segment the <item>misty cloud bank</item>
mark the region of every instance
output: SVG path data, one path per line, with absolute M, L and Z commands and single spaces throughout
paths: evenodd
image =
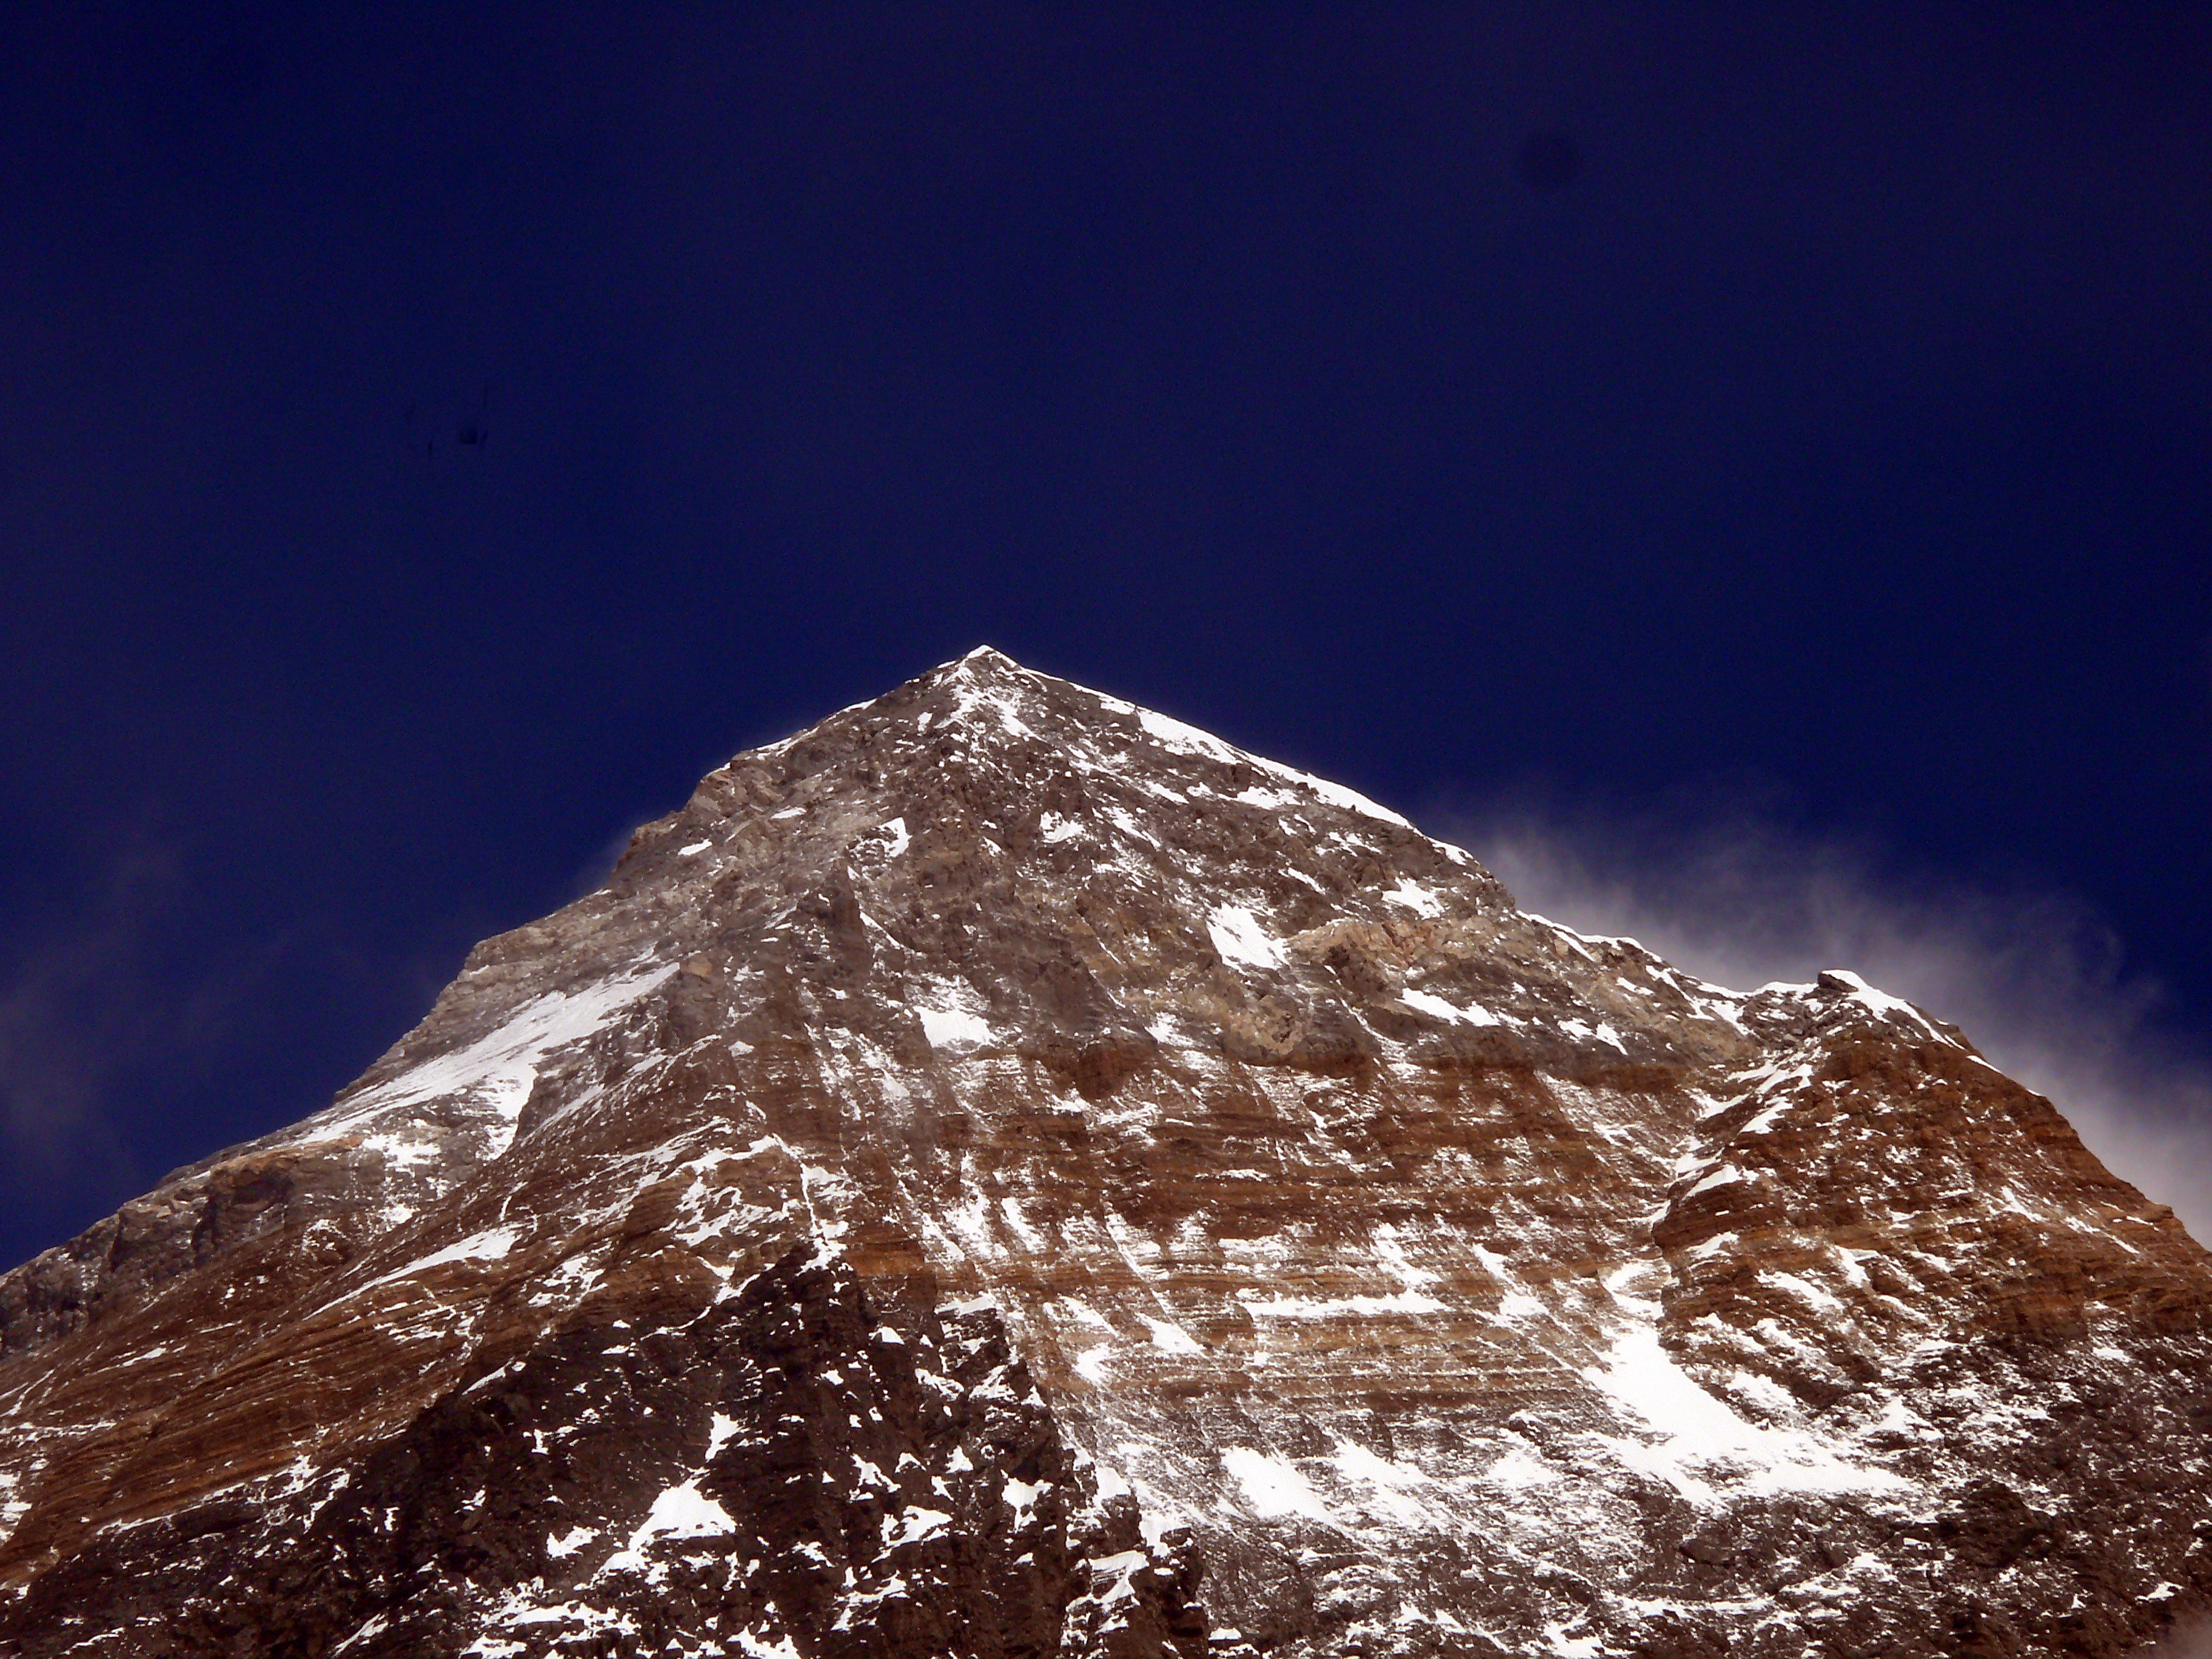
M 2143 1656 L 2143 1659 L 2212 1659 L 2212 1620 L 2196 1620 L 2172 1633 Z
M 1745 989 L 1773 981 L 1809 981 L 1820 969 L 1844 968 L 1960 1026 L 1993 1063 L 2053 1100 L 2107 1166 L 2178 1212 L 2199 1242 L 2212 1242 L 2212 1063 L 2155 1027 L 2160 988 L 2124 969 L 2122 943 L 2090 907 L 2062 895 L 2004 893 L 1891 874 L 1870 852 L 1842 843 L 1807 842 L 1753 817 L 1689 829 L 1525 811 L 1461 817 L 1455 836 L 1506 883 L 1522 906 L 1586 933 L 1632 936 L 1681 967 L 1714 982 Z
M 83 910 L 26 939 L 18 939 L 0 966 L 0 1148 L 7 1161 L 3 1193 L 12 1206 L 31 1205 L 85 1164 L 122 1156 L 121 1139 L 108 1113 L 109 1095 L 118 1073 L 148 1042 L 149 935 L 173 908 L 178 879 L 173 862 L 158 849 L 136 844 L 116 854 Z
M 95 872 L 76 902 L 0 939 L 0 1206 L 5 1206 L 0 1273 L 14 1266 L 41 1238 L 51 1243 L 142 1188 L 160 1170 L 146 1167 L 139 1146 L 144 1120 L 177 1081 L 204 1067 L 232 1035 L 230 1016 L 246 986 L 235 963 L 214 961 L 191 933 L 188 876 L 177 853 L 153 836 L 132 829 L 93 855 Z

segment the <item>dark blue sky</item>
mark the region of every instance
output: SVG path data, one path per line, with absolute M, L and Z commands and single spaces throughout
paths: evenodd
M 182 1162 L 311 1111 L 417 1017 L 471 942 L 573 897 L 633 823 L 675 805 L 717 761 L 987 641 L 1034 665 L 1148 702 L 1431 818 L 1534 796 L 1598 821 L 1752 808 L 1781 834 L 1849 838 L 1911 879 L 2073 896 L 2124 941 L 2124 974 L 2166 986 L 2160 1031 L 2186 1047 L 2212 1031 L 2206 813 L 2211 797 L 2212 10 L 2153 6 L 791 6 L 9 7 L 0 21 L 0 803 L 1 1258 L 52 1243 Z M 1532 132 L 1567 134 L 1581 167 L 1540 188 L 1517 163 Z

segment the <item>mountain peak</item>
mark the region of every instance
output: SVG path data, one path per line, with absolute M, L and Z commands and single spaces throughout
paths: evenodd
M 980 644 L 938 671 L 954 670 L 981 675 L 1022 670 L 1022 665 L 1006 654 L 987 644 Z
M 81 1238 L 0 1279 L 0 1648 L 55 1656 L 159 1623 L 178 1652 L 529 1653 L 592 1645 L 832 1656 L 941 1651 L 1123 1659 L 1366 1654 L 2124 1653 L 2212 1601 L 2204 1448 L 2212 1264 L 2167 1213 L 2102 1170 L 2049 1103 L 2001 1076 L 1952 1030 L 1843 972 L 1740 994 L 1523 912 L 1473 860 L 1354 792 L 983 648 L 711 772 L 591 896 L 479 947 L 427 1018 L 323 1112 L 182 1172 Z

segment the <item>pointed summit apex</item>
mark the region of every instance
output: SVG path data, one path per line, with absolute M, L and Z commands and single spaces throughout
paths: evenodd
M 960 685 L 998 687 L 1012 683 L 1034 691 L 1049 677 L 1042 676 L 986 643 L 927 671 L 911 684 L 917 686 Z
M 1255 754 L 1171 716 L 1022 665 L 989 645 L 981 645 L 880 699 L 845 713 L 876 711 L 910 733 L 953 734 L 994 749 L 1011 742 L 1045 744 L 1062 773 L 1150 776 L 1153 797 L 1188 800 L 1182 788 L 1197 783 L 1200 799 L 1218 791 L 1247 805 L 1279 808 L 1300 797 L 1411 830 L 1409 820 L 1349 788 Z M 1224 777 L 1169 781 L 1194 766 L 1235 773 L 1240 780 L 1231 786 Z M 1450 849 L 1455 862 L 1468 863 L 1465 854 Z
M 945 666 L 947 672 L 971 673 L 1002 673 L 1009 672 L 1023 672 L 1023 665 L 1005 653 L 986 643 L 976 647 Z

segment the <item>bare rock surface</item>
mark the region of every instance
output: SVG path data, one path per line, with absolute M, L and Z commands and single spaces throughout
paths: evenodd
M 645 828 L 601 890 L 478 949 L 426 1019 L 325 1111 L 204 1162 L 0 1280 L 0 1652 L 28 1656 L 1073 1655 L 2124 1656 L 2212 1609 L 2212 1262 L 2169 1213 L 2104 1170 L 2051 1104 L 1995 1071 L 1960 1033 L 1844 973 L 1739 994 L 1527 914 L 1473 860 L 1354 793 L 983 651 L 710 774 L 683 811 Z

